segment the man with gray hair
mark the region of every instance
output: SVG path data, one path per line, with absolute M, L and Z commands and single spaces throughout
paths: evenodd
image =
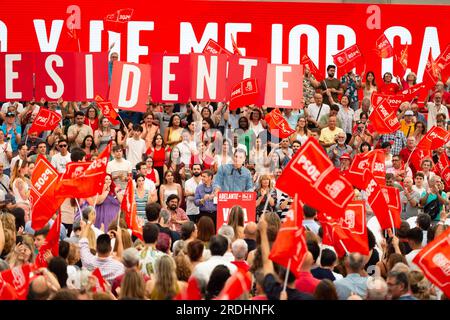
M 367 281 L 367 300 L 386 300 L 387 298 L 388 288 L 386 282 L 382 277 L 377 276 L 375 277 L 369 277 Z
M 347 273 L 347 276 L 341 279 L 334 281 L 339 300 L 346 300 L 353 293 L 358 295 L 361 297 L 365 297 L 367 294 L 367 276 L 364 277 L 360 275 L 363 269 L 365 264 L 364 260 L 364 256 L 359 253 L 350 253 L 345 259 L 345 265 Z
M 232 253 L 235 259 L 235 260 L 230 262 L 237 266 L 238 269 L 243 271 L 245 272 L 249 271 L 250 267 L 248 263 L 246 261 L 248 251 L 248 247 L 246 242 L 242 239 L 236 239 L 232 244 Z
M 228 225 L 224 225 L 219 229 L 217 234 L 220 235 L 224 236 L 227 239 L 228 243 L 228 248 L 225 254 L 224 255 L 224 259 L 225 259 L 230 262 L 234 260 L 234 257 L 232 253 L 231 252 L 231 246 L 235 235 L 234 231 L 232 227 Z
M 365 112 L 368 115 L 370 115 L 373 110 L 373 108 L 371 105 L 371 101 L 369 98 L 365 97 L 362 101 L 361 104 L 361 108 L 355 111 L 354 116 L 354 121 L 360 121 L 361 113 Z

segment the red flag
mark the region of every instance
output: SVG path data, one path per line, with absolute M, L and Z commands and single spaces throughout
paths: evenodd
M 202 52 L 202 53 L 206 54 L 206 53 L 218 55 L 221 54 L 225 54 L 229 57 L 233 57 L 233 53 L 232 53 L 218 44 L 217 42 L 212 39 L 209 39 Z
M 143 240 L 142 229 L 138 222 L 137 215 L 134 189 L 131 176 L 129 180 L 125 190 L 123 199 L 121 204 L 121 208 L 125 215 L 125 221 L 128 227 L 132 230 L 132 234 L 139 238 L 139 239 Z
M 426 85 L 422 83 L 420 83 L 401 91 L 401 93 L 403 96 L 404 101 L 410 101 L 417 97 L 420 99 L 424 92 L 426 95 Z
M 439 159 L 435 167 L 435 170 L 438 175 L 442 178 L 446 186 L 447 191 L 450 187 L 450 162 L 446 153 L 444 151 L 439 157 Z
M 435 62 L 439 68 L 440 70 L 441 75 L 441 79 L 445 84 L 450 76 L 450 44 L 448 44 L 446 48 L 438 57 Z
M 387 204 L 391 215 L 394 221 L 394 225 L 396 226 L 400 226 L 401 222 L 400 214 L 401 214 L 402 209 L 402 205 L 400 199 L 400 192 L 398 188 L 387 186 L 381 186 L 381 189 L 385 198 Z
M 377 55 L 382 58 L 388 58 L 392 57 L 394 53 L 393 48 L 391 44 L 384 33 L 376 40 L 376 47 Z
M 350 166 L 347 176 L 350 182 L 355 186 L 360 189 L 365 189 L 364 175 L 365 169 L 371 170 L 377 183 L 385 186 L 385 176 L 386 172 L 385 167 L 385 157 L 384 150 L 376 149 L 364 154 L 356 154 Z
M 367 169 L 365 171 L 364 180 L 366 183 L 366 187 L 365 189 L 368 202 L 377 218 L 378 221 L 382 229 L 395 228 L 401 227 L 400 226 L 401 219 L 396 219 L 396 217 L 390 210 L 387 203 L 381 188 L 374 178 L 372 172 Z
M 239 270 L 233 274 L 225 283 L 224 287 L 215 300 L 235 300 L 245 293 L 251 291 L 252 280 L 250 272 L 246 272 Z
M 295 132 L 295 130 L 291 129 L 288 123 L 284 118 L 281 113 L 279 109 L 274 109 L 269 113 L 265 116 L 265 120 L 267 123 L 269 127 L 270 131 L 271 134 L 277 136 L 281 139 L 287 138 Z
M 373 92 L 371 96 L 371 103 L 373 106 L 377 106 L 383 102 L 383 100 L 387 100 L 387 101 L 393 110 L 397 111 L 401 103 L 405 101 L 409 101 L 407 100 L 404 95 L 387 95 L 374 92 Z
M 195 277 L 191 276 L 188 280 L 188 284 L 186 288 L 178 293 L 174 298 L 174 300 L 201 300 L 202 297 L 199 286 Z
M 368 255 L 369 253 L 368 240 L 366 222 L 366 214 L 364 201 L 352 201 L 346 208 L 344 215 L 343 215 L 337 219 L 334 219 L 326 214 L 321 215 L 322 217 L 320 221 L 324 228 L 324 239 L 323 243 L 334 246 L 339 257 L 344 256 L 346 252 L 358 252 L 364 255 Z
M 258 83 L 256 79 L 247 78 L 243 80 L 234 86 L 232 90 L 229 106 L 230 110 L 234 110 L 238 108 L 256 103 L 258 98 L 259 92 L 258 87 Z
M 45 260 L 44 255 L 49 249 L 54 257 L 58 256 L 59 254 L 60 226 L 61 228 L 61 214 L 58 212 L 57 217 L 49 231 L 46 237 L 44 242 L 39 249 L 38 255 L 36 257 L 35 264 L 37 268 L 46 267 L 48 266 L 48 262 Z
M 127 30 L 127 26 L 133 15 L 134 11 L 134 9 L 130 8 L 123 8 L 125 9 L 120 9 L 112 13 L 107 15 L 104 19 L 105 30 L 109 30 L 115 32 L 119 32 L 119 33 Z
M 419 149 L 416 147 L 411 154 L 408 161 L 410 166 L 416 171 L 421 171 L 421 164 L 423 160 L 427 158 L 431 159 L 432 155 L 430 150 Z
M 421 269 L 428 279 L 443 291 L 447 297 L 450 296 L 450 229 L 447 229 L 419 252 L 412 261 Z
M 328 212 L 332 210 L 338 213 L 343 211 L 354 195 L 353 187 L 347 179 L 341 176 L 316 139 L 312 138 L 308 139 L 297 152 L 289 162 L 276 182 L 276 186 L 279 190 L 292 196 L 297 193 L 303 202 L 319 211 Z
M 421 139 L 415 149 L 431 150 L 431 151 L 439 148 L 443 146 L 449 141 L 450 137 L 450 132 L 440 127 L 434 126 L 433 127 L 429 129 L 425 136 Z
M 408 67 L 408 44 L 404 44 L 406 45 L 400 45 L 400 47 L 394 49 L 394 55 L 396 63 L 394 63 L 394 74 L 402 76 L 407 69 Z M 400 67 L 400 69 L 395 67 L 397 63 Z
M 333 60 L 337 68 L 339 68 L 343 75 L 349 71 L 355 67 L 358 60 L 359 60 L 363 57 L 362 56 L 361 52 L 356 44 L 355 44 L 341 51 L 334 55 L 331 56 L 333 56 Z
M 30 273 L 33 269 L 32 264 L 25 264 L 0 272 L 0 300 L 26 300 L 28 292 L 30 277 Z
M 98 285 L 94 288 L 94 292 L 98 292 L 100 288 L 102 292 L 106 292 L 106 282 L 101 273 L 99 268 L 97 268 L 92 272 L 92 276 L 96 277 L 96 278 L 98 281 Z
M 233 34 L 231 34 L 231 38 L 233 49 L 233 54 L 240 56 L 242 56 L 242 54 L 239 49 L 234 38 Z
M 61 115 L 53 111 L 47 109 L 41 108 L 40 107 L 39 111 L 28 132 L 28 134 L 35 132 L 39 135 L 42 131 L 52 130 L 56 128 L 61 120 Z
M 307 54 L 304 54 L 301 59 L 301 64 L 308 66 L 311 73 L 314 76 L 317 81 L 321 81 L 324 80 L 324 79 L 319 70 L 312 60 L 311 60 Z
M 30 198 L 31 210 L 31 225 L 34 230 L 38 230 L 43 228 L 52 216 L 59 208 L 63 200 L 59 200 L 55 199 L 58 182 L 60 178 L 60 174 L 56 170 L 48 161 L 46 158 L 39 154 L 37 158 L 35 167 L 31 179 L 31 186 L 29 200 Z
M 105 180 L 107 164 L 110 156 L 112 143 L 110 142 L 107 146 L 98 156 L 93 162 L 72 162 L 67 165 L 65 174 L 61 178 L 58 188 L 58 193 L 57 197 L 68 197 L 75 195 L 80 198 L 85 198 L 101 194 L 103 190 L 104 180 Z
M 95 98 L 94 98 L 103 116 L 107 118 L 111 123 L 114 126 L 118 125 L 120 122 L 117 120 L 118 114 L 112 106 L 112 103 L 109 101 L 104 101 L 104 100 L 100 95 L 96 95 Z
M 386 98 L 379 104 L 374 106 L 374 111 L 370 114 L 369 119 L 376 130 L 379 134 L 387 134 L 399 130 L 401 127 L 396 114 L 396 110 L 392 108 Z
M 289 262 L 290 260 L 290 271 L 298 278 L 300 271 L 305 256 L 308 251 L 305 236 L 305 230 L 302 224 L 303 216 L 303 211 L 299 201 L 294 201 L 293 209 L 288 212 L 285 222 L 282 225 L 277 235 L 275 242 L 273 243 L 269 257 L 272 261 L 288 269 Z

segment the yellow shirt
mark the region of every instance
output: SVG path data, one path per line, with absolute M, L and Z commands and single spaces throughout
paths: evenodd
M 328 144 L 333 143 L 336 141 L 335 138 L 339 133 L 344 133 L 344 132 L 341 128 L 337 127 L 332 131 L 328 128 L 330 127 L 326 127 L 321 130 L 321 134 L 319 140 L 321 142 L 325 144 Z
M 401 127 L 400 129 L 404 134 L 407 139 L 408 137 L 408 136 L 412 136 L 415 130 L 414 127 L 414 123 L 412 122 L 408 125 L 404 119 L 400 120 L 400 122 Z M 408 134 L 409 131 L 409 135 Z

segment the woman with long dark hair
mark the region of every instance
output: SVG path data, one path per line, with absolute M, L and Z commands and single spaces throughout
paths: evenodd
M 94 137 L 91 135 L 87 135 L 84 139 L 80 147 L 85 153 L 86 154 L 85 159 L 87 161 L 91 161 L 93 156 L 97 156 L 98 152 L 98 150 L 94 142 Z
M 182 137 L 181 136 L 183 129 L 181 126 L 181 119 L 179 115 L 175 114 L 173 114 L 170 119 L 167 128 L 165 129 L 164 136 L 164 143 L 170 147 L 172 148 L 182 141 Z
M 97 110 L 94 106 L 89 106 L 87 110 L 85 120 L 85 124 L 92 128 L 92 132 L 94 132 L 98 129 L 99 125 L 99 122 Z
M 377 92 L 378 90 L 375 78 L 374 72 L 372 71 L 368 71 L 366 75 L 366 80 L 362 85 L 364 96 L 364 98 L 368 98 L 370 99 L 373 92 Z
M 149 148 L 146 153 L 149 157 L 153 159 L 153 168 L 157 171 L 160 178 L 164 178 L 164 168 L 166 156 L 167 147 L 164 142 L 163 136 L 159 133 L 154 136 L 152 147 L 153 148 Z

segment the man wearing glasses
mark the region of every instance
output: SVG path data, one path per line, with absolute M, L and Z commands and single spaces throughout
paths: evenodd
M 336 168 L 340 168 L 340 161 L 341 157 L 345 154 L 351 154 L 353 150 L 349 145 L 345 143 L 346 139 L 346 134 L 342 132 L 337 135 L 337 137 L 336 144 L 333 145 L 329 148 L 328 153 L 329 158 L 331 159 L 333 163 Z
M 68 150 L 68 143 L 65 139 L 60 139 L 57 147 L 59 151 L 59 152 L 52 157 L 51 162 L 51 163 L 56 169 L 59 173 L 63 173 L 65 172 L 67 163 L 71 162 L 71 159 L 70 154 Z
M 443 113 L 446 117 L 448 120 L 449 116 L 448 110 L 446 106 L 442 104 L 442 94 L 439 92 L 437 92 L 434 97 L 434 102 L 430 102 L 425 106 L 428 110 L 427 129 L 430 130 L 430 128 L 436 125 L 437 125 L 437 115 L 441 113 Z

